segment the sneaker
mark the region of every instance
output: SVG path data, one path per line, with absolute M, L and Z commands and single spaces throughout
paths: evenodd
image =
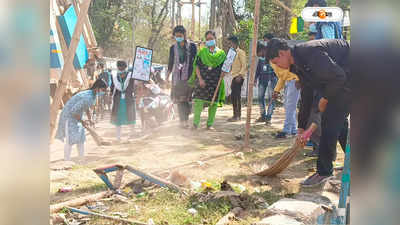
M 216 131 L 214 130 L 216 129 L 211 126 L 207 126 L 207 128 L 206 129 L 210 131 Z
M 266 122 L 266 119 L 263 117 L 259 117 L 255 122 L 257 123 Z
M 280 132 L 276 134 L 275 138 L 280 139 L 282 139 L 287 138 L 286 133 L 287 132 Z
M 193 130 L 197 130 L 198 128 L 198 126 L 194 124 L 193 125 L 190 129 Z
M 234 117 L 231 118 L 226 121 L 231 122 L 235 122 L 240 121 L 240 118 Z
M 302 186 L 305 187 L 313 187 L 321 184 L 329 180 L 332 176 L 322 176 L 317 173 L 315 173 L 302 182 L 301 183 Z

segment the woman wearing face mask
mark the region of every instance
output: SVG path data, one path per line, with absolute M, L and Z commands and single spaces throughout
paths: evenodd
M 213 105 L 210 105 L 219 80 L 222 75 L 221 73 L 221 69 L 226 57 L 225 52 L 217 47 L 216 46 L 216 35 L 214 31 L 207 31 L 205 35 L 206 41 L 206 47 L 202 48 L 197 55 L 194 62 L 194 71 L 189 81 L 189 84 L 194 85 L 194 122 L 193 120 L 194 129 L 198 129 L 200 122 L 200 116 L 205 104 L 209 104 L 208 113 L 207 129 L 211 129 L 215 119 L 218 103 L 224 99 L 225 96 L 223 80 L 221 83 L 217 97 Z
M 195 44 L 190 42 L 186 40 L 186 29 L 180 25 L 174 28 L 173 33 L 176 43 L 170 47 L 170 53 L 168 67 L 168 72 L 166 78 L 167 82 L 172 72 L 172 80 L 171 97 L 174 103 L 178 105 L 180 121 L 181 128 L 188 128 L 189 126 L 188 122 L 191 109 L 190 103 L 192 95 L 192 89 L 187 82 L 189 78 L 193 71 L 193 62 L 195 57 L 197 53 L 197 49 Z
M 83 112 L 87 112 L 86 113 L 88 120 L 84 122 L 88 125 L 93 124 L 91 120 L 91 116 L 89 108 L 95 104 L 96 96 L 104 96 L 107 85 L 102 79 L 97 79 L 90 89 L 82 91 L 73 96 L 68 100 L 63 109 L 60 116 L 56 138 L 63 141 L 65 138 L 64 160 L 69 162 L 72 146 L 76 144 L 79 151 L 79 156 L 81 160 L 84 156 L 84 149 L 85 135 L 84 128 L 81 123 L 83 123 L 82 118 Z
M 111 123 L 116 126 L 116 136 L 118 141 L 122 140 L 121 139 L 121 125 L 131 125 L 132 136 L 136 122 L 136 114 L 134 92 L 134 81 L 135 80 L 131 79 L 132 73 L 126 70 L 127 66 L 126 61 L 118 61 L 117 64 L 118 69 L 118 73 L 112 77 L 111 91 L 113 102 L 111 118 Z

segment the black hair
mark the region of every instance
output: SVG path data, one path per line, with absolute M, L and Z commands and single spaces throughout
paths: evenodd
M 265 39 L 265 38 L 270 40 L 270 39 L 274 38 L 273 34 L 269 33 L 265 33 L 267 34 L 264 34 L 263 38 Z
M 117 66 L 118 68 L 122 67 L 126 68 L 127 67 L 127 63 L 126 62 L 121 60 L 122 61 L 117 61 Z
M 257 45 L 257 53 L 263 52 L 265 50 L 265 46 L 263 44 L 259 43 Z
M 327 7 L 327 3 L 326 0 L 308 0 L 308 1 L 305 6 L 306 7 L 313 7 L 314 5 L 318 5 L 320 7 Z
M 318 32 L 309 32 L 308 34 L 309 36 L 314 35 L 318 34 L 316 33 Z
M 231 35 L 233 36 L 228 37 L 228 40 L 232 42 L 237 45 L 239 44 L 239 40 L 237 36 Z
M 179 25 L 177 26 L 173 29 L 173 35 L 175 35 L 177 33 L 181 33 L 185 35 L 186 33 L 186 29 L 183 27 L 185 26 Z
M 205 34 L 205 36 L 206 38 L 208 34 L 212 34 L 214 37 L 215 39 L 216 37 L 216 32 L 212 30 L 208 30 Z
M 279 56 L 279 51 L 282 50 L 286 50 L 290 49 L 286 40 L 279 38 L 274 38 L 269 41 L 267 47 L 266 45 L 265 56 L 266 60 L 268 61 L 274 58 Z
M 107 88 L 107 85 L 104 80 L 101 79 L 97 79 L 92 86 L 91 88 L 90 86 L 90 90 L 92 90 L 102 88 Z

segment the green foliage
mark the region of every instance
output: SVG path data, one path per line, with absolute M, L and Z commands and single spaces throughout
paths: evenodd
M 160 25 L 159 21 L 154 20 L 159 14 L 165 1 L 158 1 L 136 0 L 131 1 L 117 0 L 92 0 L 91 6 L 89 10 L 89 16 L 99 47 L 104 48 L 104 56 L 126 59 L 133 57 L 133 38 L 132 27 L 135 26 L 135 42 L 136 46 L 141 46 L 148 47 L 149 41 L 152 37 L 153 43 L 153 48 L 155 51 L 153 62 L 166 63 L 168 59 L 169 48 L 171 39 L 171 31 L 169 18 L 166 19 L 159 34 L 155 34 L 153 25 L 156 26 Z M 163 13 L 167 13 L 165 10 Z

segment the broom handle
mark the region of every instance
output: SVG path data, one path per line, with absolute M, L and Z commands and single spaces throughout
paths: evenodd
M 219 80 L 215 91 L 212 99 L 210 107 L 213 106 L 214 103 L 218 92 L 219 90 L 219 88 L 223 78 L 223 76 L 221 75 Z

